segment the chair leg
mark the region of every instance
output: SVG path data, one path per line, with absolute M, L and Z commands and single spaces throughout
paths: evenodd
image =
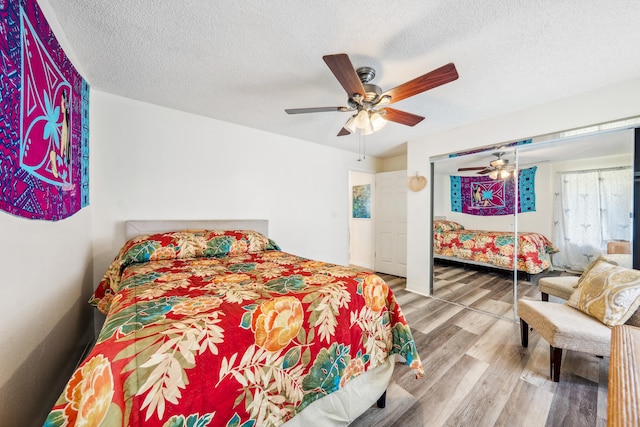
M 522 347 L 527 348 L 528 346 L 528 335 L 529 327 L 527 323 L 521 318 L 520 317 L 521 337 L 521 343 Z
M 556 348 L 550 345 L 550 376 L 554 382 L 559 382 L 561 364 L 562 354 L 562 348 Z
M 377 401 L 377 407 L 380 408 L 385 408 L 386 404 L 386 389 L 385 391 L 382 395 Z
M 549 300 L 549 294 L 547 293 L 541 292 L 541 300 L 544 301 L 548 302 Z

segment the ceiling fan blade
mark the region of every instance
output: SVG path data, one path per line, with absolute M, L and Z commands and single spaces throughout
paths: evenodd
M 414 114 L 391 108 L 384 108 L 385 113 L 384 118 L 387 120 L 409 126 L 414 126 L 420 122 L 425 118 Z
M 314 108 L 305 108 L 289 109 L 285 109 L 285 112 L 289 114 L 299 114 L 308 113 L 325 112 L 329 112 L 336 111 L 343 112 L 351 110 L 350 108 L 346 107 L 316 107 Z
M 457 171 L 461 172 L 464 171 L 472 171 L 481 170 L 479 171 L 486 169 L 483 165 L 482 167 L 462 167 L 457 169 Z
M 394 103 L 412 96 L 455 80 L 458 78 L 458 74 L 454 64 L 452 62 L 430 72 L 398 86 L 382 94 L 382 96 L 389 95 L 391 99 L 390 103 Z
M 337 135 L 338 136 L 342 136 L 349 135 L 352 133 L 349 130 L 343 127 L 339 132 Z
M 492 168 L 486 168 L 478 172 L 477 173 L 477 174 L 484 175 L 488 174 L 494 171 L 496 169 Z
M 354 68 L 347 54 L 343 54 L 327 55 L 323 56 L 323 59 L 333 73 L 336 78 L 342 86 L 350 98 L 355 94 L 360 94 L 363 99 L 366 95 L 365 91 L 359 77 Z

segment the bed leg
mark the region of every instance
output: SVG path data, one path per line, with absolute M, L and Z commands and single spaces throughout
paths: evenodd
M 385 408 L 386 404 L 386 390 L 382 395 L 377 401 L 377 407 L 380 408 Z

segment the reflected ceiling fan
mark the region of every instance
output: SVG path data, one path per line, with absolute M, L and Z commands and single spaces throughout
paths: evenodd
M 335 111 L 342 112 L 354 112 L 336 136 L 342 136 L 352 134 L 356 129 L 360 129 L 362 134 L 366 135 L 381 129 L 388 120 L 408 126 L 414 126 L 422 121 L 424 117 L 385 106 L 458 79 L 458 74 L 454 64 L 450 63 L 387 91 L 383 93 L 380 87 L 369 82 L 375 77 L 375 69 L 368 67 L 354 68 L 347 54 L 323 55 L 324 61 L 347 93 L 347 106 L 286 109 L 287 114 L 298 114 Z
M 489 174 L 490 179 L 507 179 L 512 176 L 515 169 L 515 166 L 509 164 L 509 160 L 502 157 L 506 152 L 494 152 L 493 154 L 497 159 L 490 161 L 489 166 L 469 167 L 464 167 L 458 168 L 458 172 L 471 171 L 478 171 L 475 173 L 482 175 Z

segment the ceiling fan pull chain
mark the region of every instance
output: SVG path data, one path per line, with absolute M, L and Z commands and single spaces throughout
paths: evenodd
M 362 143 L 363 149 L 363 160 L 367 159 L 366 158 L 366 137 L 367 136 L 363 135 L 363 139 Z
M 366 136 L 361 129 L 358 129 L 359 139 L 359 157 L 358 161 L 361 161 L 366 159 L 366 146 L 365 142 L 366 140 Z

